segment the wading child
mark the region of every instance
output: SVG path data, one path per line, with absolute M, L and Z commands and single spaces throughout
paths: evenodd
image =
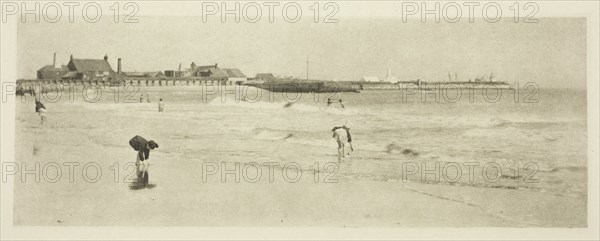
M 163 112 L 164 110 L 164 103 L 162 98 L 160 98 L 159 101 L 158 106 L 158 110 L 159 112 Z
M 39 115 L 41 119 L 41 125 L 45 125 L 44 124 L 46 120 L 46 114 L 47 112 L 45 108 L 40 108 L 38 114 L 39 112 Z
M 158 144 L 152 140 L 147 141 L 142 137 L 137 135 L 128 142 L 133 149 L 138 152 L 136 156 L 137 177 L 138 177 L 137 183 L 143 185 L 144 187 L 148 185 L 149 181 L 148 169 L 150 165 L 149 160 L 149 154 L 152 149 L 158 148 Z
M 338 161 L 345 157 L 345 146 L 346 142 L 349 144 L 351 151 L 354 151 L 352 145 L 352 137 L 350 133 L 351 122 L 350 121 L 346 121 L 344 125 L 341 127 L 335 127 L 332 129 L 334 141 L 335 139 L 338 145 Z
M 37 112 L 40 117 L 41 121 L 42 126 L 43 125 L 46 119 L 46 114 L 47 112 L 45 107 L 40 101 L 36 101 L 35 104 L 36 104 L 35 108 L 36 114 Z
M 35 108 L 36 113 L 39 113 L 39 111 L 42 107 L 43 108 L 45 109 L 45 107 L 41 102 L 36 100 L 35 105 L 36 105 Z

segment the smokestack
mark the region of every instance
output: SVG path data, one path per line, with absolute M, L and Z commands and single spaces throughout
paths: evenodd
M 117 71 L 117 73 L 121 73 L 122 69 L 121 68 L 121 58 L 118 58 Z
M 56 62 L 56 52 L 54 52 L 53 62 L 53 66 L 54 68 L 58 68 Z
M 106 61 L 108 61 L 108 56 L 106 54 L 104 57 L 105 62 Z
M 70 58 L 71 62 L 73 59 L 73 55 L 71 53 Z

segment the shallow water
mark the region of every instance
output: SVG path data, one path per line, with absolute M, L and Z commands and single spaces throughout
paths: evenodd
M 337 145 L 331 136 L 331 128 L 350 119 L 355 151 L 339 164 L 338 177 L 361 180 L 422 182 L 441 185 L 463 185 L 488 188 L 525 189 L 537 192 L 548 192 L 558 195 L 585 197 L 587 192 L 587 156 L 586 99 L 585 90 L 540 89 L 530 100 L 536 99 L 538 103 L 524 103 L 525 96 L 531 92 L 522 92 L 515 103 L 514 90 L 504 90 L 497 103 L 484 99 L 481 90 L 471 93 L 463 91 L 460 100 L 454 103 L 438 93 L 439 102 L 435 102 L 436 92 L 426 92 L 424 102 L 421 93 L 407 96 L 402 90 L 376 90 L 358 93 L 314 94 L 274 93 L 248 88 L 234 90 L 232 86 L 224 92 L 198 86 L 164 86 L 160 87 L 142 87 L 138 92 L 122 91 L 116 104 L 114 92 L 106 87 L 97 103 L 85 102 L 77 92 L 71 102 L 65 93 L 57 103 L 45 102 L 49 112 L 49 123 L 41 129 L 36 122 L 24 121 L 33 116 L 28 108 L 33 109 L 32 98 L 28 97 L 26 103 L 18 103 L 17 121 L 26 127 L 20 130 L 39 132 L 66 137 L 71 130 L 83 128 L 92 142 L 103 147 L 127 147 L 128 138 L 138 134 L 156 140 L 160 145 L 159 150 L 165 157 L 183 162 L 264 162 L 296 163 L 306 170 L 313 168 L 315 163 L 337 163 Z M 122 103 L 124 98 L 137 102 L 140 93 L 150 96 L 152 103 Z M 327 107 L 326 98 L 342 99 L 345 109 L 338 105 Z M 157 99 L 164 98 L 166 112 L 157 113 Z M 101 158 L 101 153 L 93 154 L 94 158 Z M 494 93 L 489 91 L 488 96 L 495 97 Z M 141 117 L 145 120 L 132 122 Z

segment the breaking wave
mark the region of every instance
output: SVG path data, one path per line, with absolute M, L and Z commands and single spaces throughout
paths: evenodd
M 256 109 L 273 110 L 279 110 L 284 111 L 288 110 L 304 112 L 317 112 L 340 115 L 348 115 L 365 114 L 365 111 L 359 111 L 355 109 L 346 108 L 328 107 L 323 103 L 314 103 L 314 105 L 305 103 L 294 102 L 280 101 L 272 102 L 260 101 L 254 102 L 237 99 L 233 97 L 229 97 L 224 100 L 220 98 L 216 98 L 210 101 L 208 105 L 217 106 L 233 107 L 242 108 Z

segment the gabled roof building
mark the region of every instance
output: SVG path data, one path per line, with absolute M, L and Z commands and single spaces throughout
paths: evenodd
M 276 77 L 271 73 L 257 73 L 254 79 L 257 80 L 271 81 L 276 79 Z
M 74 59 L 72 55 L 71 56 L 68 65 L 69 72 L 63 76 L 63 79 L 90 80 L 99 80 L 104 81 L 113 80 L 115 76 L 115 72 L 112 68 L 108 62 L 108 56 L 104 55 L 104 59 Z
M 37 71 L 37 78 L 40 79 L 61 79 L 61 77 L 69 72 L 68 66 L 66 65 L 58 65 L 56 61 L 56 53 L 54 53 L 53 65 L 47 65 L 41 68 Z

